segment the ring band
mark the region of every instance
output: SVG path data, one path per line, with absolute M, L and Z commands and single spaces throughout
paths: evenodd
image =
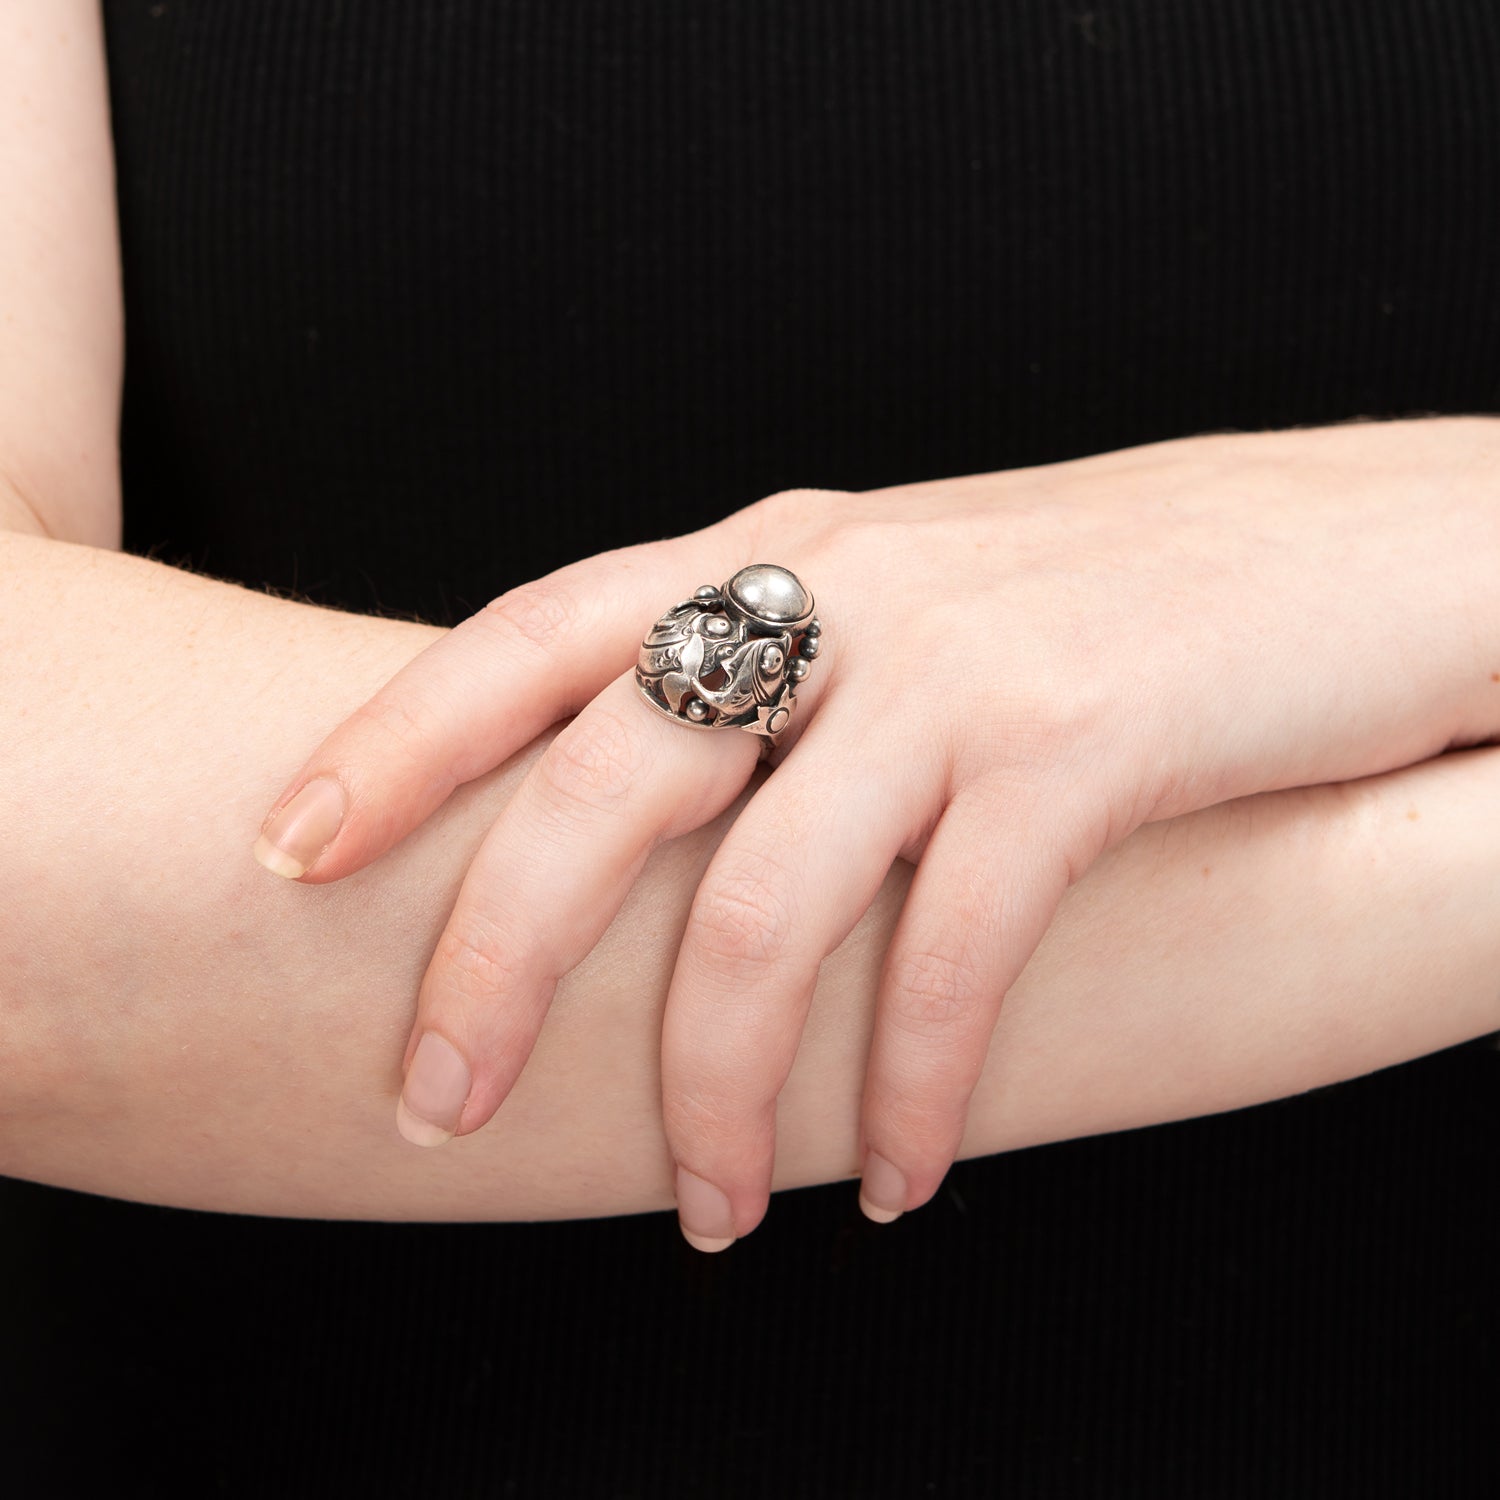
M 814 596 L 791 571 L 775 564 L 757 563 L 743 567 L 720 587 L 705 585 L 660 617 L 642 642 L 635 675 L 642 696 L 660 713 L 691 728 L 742 728 L 771 742 L 786 727 L 795 703 L 795 687 L 805 679 L 821 645 L 821 626 L 814 614 Z

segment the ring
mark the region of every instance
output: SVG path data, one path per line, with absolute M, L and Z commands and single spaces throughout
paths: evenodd
M 814 596 L 792 572 L 775 564 L 757 563 L 741 568 L 720 587 L 705 585 L 660 617 L 642 642 L 635 674 L 640 691 L 653 708 L 677 722 L 695 728 L 742 728 L 765 738 L 765 750 L 791 719 L 796 686 L 805 680 L 821 645 L 821 624 L 814 615 Z

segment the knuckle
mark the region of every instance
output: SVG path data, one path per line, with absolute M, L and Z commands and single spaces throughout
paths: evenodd
M 892 1022 L 906 1032 L 925 1039 L 951 1032 L 973 1009 L 976 1001 L 976 985 L 972 970 L 959 958 L 934 950 L 916 950 L 903 953 L 892 959 L 888 1002 Z
M 730 1138 L 734 1133 L 737 1115 L 724 1097 L 710 1089 L 701 1078 L 691 1088 L 669 1087 L 663 1089 L 663 1116 L 669 1134 L 678 1139 L 721 1140 Z
M 518 640 L 540 651 L 548 651 L 576 625 L 580 608 L 577 593 L 561 584 L 544 579 L 527 583 L 504 593 L 488 603 L 479 614 L 485 625 L 511 640 Z
M 466 1001 L 489 1001 L 514 990 L 520 977 L 518 959 L 499 942 L 493 929 L 464 923 L 450 927 L 443 933 L 434 956 L 434 965 L 442 974 L 444 983 Z
M 763 498 L 750 508 L 755 526 L 756 546 L 764 543 L 767 547 L 785 538 L 788 533 L 797 534 L 819 529 L 837 515 L 850 492 L 816 487 L 799 487 L 775 492 Z
M 924 540 L 916 524 L 898 516 L 863 513 L 854 524 L 832 525 L 821 540 L 819 565 L 829 576 L 864 577 L 874 570 L 908 566 L 914 550 L 922 546 Z M 830 507 L 825 507 L 821 514 L 832 521 L 838 514 Z
M 355 711 L 351 721 L 357 732 L 368 734 L 387 745 L 394 747 L 402 758 L 418 765 L 431 768 L 441 762 L 444 739 L 443 727 L 433 714 L 430 705 L 416 704 L 397 694 L 381 693 L 365 702 Z
M 826 507 L 848 497 L 849 492 L 831 488 L 803 486 L 778 491 L 767 497 L 766 504 L 783 512 L 803 513 L 812 508 Z
M 709 965 L 720 970 L 772 962 L 783 952 L 792 933 L 794 920 L 781 867 L 773 858 L 763 855 L 744 855 L 700 893 L 693 905 L 686 939 Z
M 701 1158 L 707 1153 L 730 1167 L 734 1175 L 764 1153 L 770 1115 L 763 1102 L 754 1096 L 742 1081 L 696 1076 L 692 1087 L 664 1087 L 662 1099 L 663 1123 L 668 1140 L 678 1147 L 687 1147 L 685 1154 Z
M 954 1140 L 953 1122 L 956 1111 L 953 1101 L 933 1090 L 919 1098 L 904 1088 L 889 1087 L 864 1102 L 866 1128 L 880 1140 L 900 1145 L 901 1159 L 910 1164 L 930 1162 L 945 1155 L 952 1159 L 951 1147 Z
M 625 802 L 644 770 L 644 748 L 640 735 L 615 714 L 599 709 L 577 720 L 557 736 L 537 764 L 536 773 L 548 806 L 565 814 L 614 809 Z

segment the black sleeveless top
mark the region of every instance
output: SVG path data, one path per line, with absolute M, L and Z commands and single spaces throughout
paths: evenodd
M 1500 407 L 1500 5 L 1482 0 L 444 0 L 105 0 L 127 292 L 126 548 L 347 608 L 453 624 L 507 586 L 604 547 L 680 531 L 791 485 L 865 488 L 1061 459 L 1194 432 Z M 682 1245 L 671 1215 L 552 1225 L 398 1226 L 265 1221 L 151 1208 L 9 1183 L 0 1206 L 12 1255 L 10 1452 L 44 1456 L 53 1490 L 97 1480 L 135 1494 L 759 1495 L 1273 1496 L 1480 1493 L 1459 1478 L 1491 1469 L 1500 1341 L 1493 1204 L 1500 1052 L 1478 1042 L 1364 1079 L 1234 1114 L 959 1163 L 934 1201 L 887 1230 L 863 1222 L 851 1183 L 779 1195 L 753 1237 L 711 1261 Z

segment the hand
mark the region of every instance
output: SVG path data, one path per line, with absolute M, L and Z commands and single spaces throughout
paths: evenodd
M 1492 594 L 1500 527 L 1485 485 L 1494 468 L 1495 422 L 1455 419 L 1181 440 L 1070 463 L 853 493 L 809 490 L 773 495 L 697 533 L 592 557 L 501 596 L 412 661 L 317 748 L 273 810 L 256 852 L 273 870 L 314 883 L 338 879 L 377 858 L 464 784 L 572 713 L 485 837 L 421 985 L 398 1120 L 409 1139 L 434 1145 L 490 1119 L 526 1063 L 556 984 L 612 922 L 651 848 L 712 818 L 735 798 L 757 766 L 755 735 L 685 731 L 642 703 L 632 673 L 641 637 L 671 603 L 755 560 L 790 566 L 816 594 L 823 646 L 765 778 L 718 849 L 693 901 L 668 999 L 662 1039 L 663 1105 L 685 1234 L 707 1250 L 752 1230 L 768 1206 L 777 1094 L 793 1063 L 819 963 L 853 927 L 898 855 L 919 867 L 885 960 L 863 1099 L 864 1209 L 882 1220 L 926 1202 L 952 1162 L 1002 998 L 1024 966 L 1069 883 L 1139 825 L 1256 791 L 1353 778 L 1411 763 L 1500 731 L 1500 627 Z

